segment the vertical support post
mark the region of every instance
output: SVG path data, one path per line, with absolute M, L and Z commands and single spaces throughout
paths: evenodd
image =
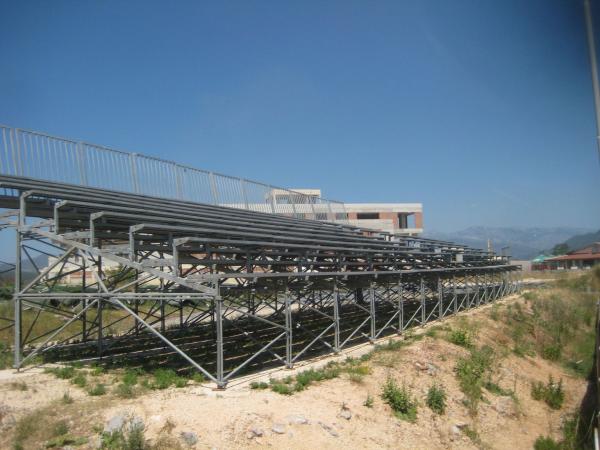
M 82 317 L 82 338 L 83 342 L 87 341 L 87 312 L 88 300 L 85 296 L 82 302 L 84 310 Z M 86 292 L 86 279 L 87 261 L 87 257 L 83 254 L 81 254 L 82 262 L 82 293 L 85 294 Z
M 442 319 L 443 317 L 443 287 L 441 279 L 442 278 L 438 276 L 438 319 Z
M 165 319 L 165 302 L 162 298 L 158 301 L 160 301 L 160 323 L 161 333 L 165 333 L 166 326 Z
M 222 309 L 222 299 L 220 293 L 220 288 L 219 286 L 217 295 L 214 300 L 216 329 L 217 364 L 217 386 L 221 389 L 225 387 L 226 383 L 224 380 L 224 366 L 223 343 L 223 332 Z
M 22 325 L 21 317 L 22 309 L 22 303 L 20 295 L 22 278 L 21 269 L 22 248 L 21 247 L 22 233 L 21 228 L 25 222 L 24 216 L 25 210 L 24 199 L 21 195 L 20 203 L 20 207 L 18 219 L 18 226 L 16 232 L 16 254 L 15 267 L 14 290 L 14 295 L 13 299 L 14 307 L 14 367 L 19 370 L 22 359 L 22 341 L 21 343 Z
M 420 285 L 421 307 L 421 323 L 422 327 L 425 323 L 426 317 L 426 305 L 425 286 L 424 279 L 421 275 Z
M 337 285 L 337 281 L 338 280 L 334 281 L 333 298 L 333 303 L 334 325 L 334 352 L 337 354 L 340 350 L 340 328 L 339 305 L 339 290 Z
M 285 296 L 284 300 L 285 304 L 285 315 L 286 337 L 286 368 L 292 369 L 293 365 L 293 334 L 290 296 L 290 292 L 287 288 L 284 294 Z
M 480 304 L 481 298 L 480 300 L 481 295 L 480 288 L 480 284 L 478 274 L 475 274 L 474 279 L 475 277 L 476 291 L 476 306 L 478 307 Z
M 370 342 L 373 343 L 375 342 L 376 334 L 376 323 L 375 298 L 374 283 L 370 283 L 369 291 L 370 303 Z
M 20 196 L 19 201 L 19 205 L 18 224 L 16 232 L 16 253 L 15 268 L 14 291 L 14 362 L 15 368 L 19 369 L 22 362 L 22 301 L 20 294 L 22 286 L 22 250 L 23 228 L 26 224 L 26 216 L 27 212 L 26 205 L 27 197 L 31 194 L 27 192 L 23 192 Z
M 184 313 L 183 315 L 184 304 L 183 302 L 180 297 L 180 299 L 178 299 L 179 315 L 179 325 L 180 329 L 182 329 L 184 324 L 184 318 L 183 320 Z
M 98 318 L 97 316 L 98 327 L 97 350 L 98 357 L 102 359 L 103 343 L 103 299 L 99 297 L 98 302 L 97 310 Z
M 401 334 L 404 330 L 404 307 L 403 290 L 403 286 L 401 276 L 400 277 L 398 283 L 398 302 L 399 314 L 398 329 L 398 333 Z
M 454 274 L 452 277 L 453 301 L 453 308 L 454 314 L 457 314 L 458 310 L 458 305 L 456 280 L 456 276 Z

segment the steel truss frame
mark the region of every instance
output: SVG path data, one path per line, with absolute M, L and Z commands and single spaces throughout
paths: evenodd
M 99 362 L 109 365 L 140 365 L 150 367 L 167 364 L 177 368 L 198 370 L 223 389 L 234 376 L 277 364 L 291 369 L 299 360 L 316 354 L 333 353 L 360 342 L 370 342 L 493 301 L 520 290 L 514 267 L 496 255 L 447 242 L 375 234 L 350 227 L 210 206 L 172 202 L 141 196 L 0 176 L 0 185 L 11 190 L 0 202 L 0 206 L 14 208 L 2 215 L 0 226 L 16 228 L 16 253 L 14 309 L 14 368 L 21 369 L 36 358 L 43 360 Z M 37 268 L 37 276 L 25 283 L 21 263 L 26 258 L 35 265 L 34 252 L 53 256 L 51 265 Z M 36 325 L 49 316 L 61 319 L 39 333 Z M 66 286 L 64 279 L 75 274 L 81 275 L 79 284 Z M 24 320 L 24 310 L 33 312 Z

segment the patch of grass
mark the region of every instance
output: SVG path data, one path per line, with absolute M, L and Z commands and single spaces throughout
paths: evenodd
M 11 389 L 16 390 L 22 391 L 26 391 L 28 390 L 28 386 L 25 382 L 21 381 L 17 382 L 11 382 L 9 385 Z
M 562 377 L 557 384 L 555 383 L 551 375 L 547 384 L 545 385 L 541 382 L 536 382 L 532 383 L 531 394 L 532 398 L 538 401 L 543 401 L 551 408 L 557 410 L 561 408 L 564 402 L 564 392 L 562 384 Z
M 133 370 L 128 370 L 124 373 L 122 381 L 122 383 L 131 386 L 135 386 L 138 382 L 138 378 L 139 374 L 137 371 Z
M 543 346 L 541 355 L 544 359 L 552 361 L 557 361 L 560 359 L 562 351 L 561 347 L 557 344 L 552 344 L 554 345 Z
M 85 445 L 89 440 L 85 437 L 76 437 L 69 435 L 65 434 L 54 438 L 45 443 L 45 448 L 62 448 L 76 446 L 80 446 Z
M 70 431 L 69 430 L 68 424 L 64 420 L 60 420 L 54 424 L 52 432 L 54 437 L 59 436 L 61 436 L 66 434 Z
M 474 416 L 477 412 L 478 404 L 482 397 L 482 389 L 486 379 L 492 369 L 495 357 L 493 349 L 488 346 L 484 346 L 479 349 L 472 349 L 468 357 L 461 358 L 457 361 L 456 370 L 456 374 L 459 380 L 459 384 L 462 391 L 465 395 L 465 404 L 469 409 L 470 413 Z
M 476 429 L 469 427 L 471 426 L 465 426 L 462 431 L 465 435 L 479 448 L 483 447 L 483 441 L 482 441 L 480 436 Z
M 282 395 L 292 395 L 295 391 L 294 387 L 284 383 L 273 382 L 270 386 L 272 391 Z
M 456 345 L 466 348 L 471 348 L 473 345 L 473 339 L 472 332 L 465 328 L 460 328 L 451 330 L 448 336 L 448 341 Z
M 500 307 L 499 305 L 495 303 L 492 307 L 489 314 L 490 318 L 494 321 L 499 321 L 500 319 Z
M 511 396 L 515 393 L 511 390 L 508 390 L 503 388 L 496 383 L 495 383 L 491 381 L 488 381 L 484 382 L 483 386 L 486 390 L 495 395 L 504 396 Z
M 546 436 L 539 436 L 534 443 L 534 450 L 562 450 L 563 448 L 560 443 L 556 442 L 552 437 Z
M 82 388 L 86 386 L 87 385 L 87 381 L 86 376 L 82 373 L 78 373 L 72 378 L 71 379 L 71 383 L 76 385 Z
M 70 366 L 64 366 L 66 367 L 54 368 L 46 368 L 43 372 L 54 374 L 57 378 L 62 379 L 70 379 L 74 377 L 76 373 L 76 369 L 74 367 Z
M 191 375 L 190 379 L 195 383 L 199 384 L 204 383 L 207 379 L 204 374 L 203 374 L 200 372 L 195 372 Z
M 255 381 L 250 383 L 250 388 L 256 390 L 263 390 L 268 388 L 269 386 L 269 384 L 265 382 L 257 382 Z
M 150 450 L 151 448 L 145 437 L 144 428 L 141 424 L 130 424 L 123 427 L 123 429 L 115 431 L 111 433 L 104 433 L 102 436 L 102 449 L 107 450 Z
M 96 377 L 101 375 L 104 374 L 105 370 L 102 366 L 92 366 L 90 373 L 90 375 Z
M 366 399 L 364 403 L 363 404 L 365 407 L 372 408 L 374 404 L 374 397 L 369 394 L 368 394 Z
M 312 368 L 299 373 L 295 377 L 289 376 L 282 379 L 274 379 L 270 380 L 270 386 L 272 391 L 285 395 L 290 395 L 305 390 L 311 385 L 315 383 L 339 377 L 343 373 L 349 374 L 349 379 L 355 382 L 362 382 L 364 376 L 370 373 L 370 368 L 366 365 L 362 359 L 348 358 L 344 363 L 331 362 L 321 368 L 317 369 Z
M 103 383 L 97 383 L 87 391 L 90 396 L 99 396 L 107 394 L 106 393 L 106 389 Z
M 393 378 L 388 378 L 384 386 L 383 387 L 381 397 L 392 409 L 398 418 L 411 422 L 416 421 L 418 404 L 411 394 L 408 388 L 404 385 L 400 388 Z
M 137 394 L 136 389 L 135 391 L 135 386 L 130 384 L 124 383 L 120 383 L 115 387 L 114 392 L 117 396 L 121 398 L 128 399 L 135 398 Z
M 173 385 L 179 388 L 187 386 L 187 380 L 184 378 L 179 376 L 174 370 L 170 369 L 157 369 L 154 373 L 154 379 L 150 382 L 149 387 L 152 389 L 156 389 L 160 390 L 165 389 Z
M 428 389 L 426 403 L 429 408 L 437 414 L 442 415 L 445 413 L 447 395 L 445 389 L 440 385 L 434 384 Z

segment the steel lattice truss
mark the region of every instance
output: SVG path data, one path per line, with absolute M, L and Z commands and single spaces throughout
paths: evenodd
M 343 225 L 189 202 L 185 202 L 9 176 L 0 176 L 1 207 L 6 208 L 1 226 L 17 229 L 14 308 L 15 367 L 21 368 L 35 357 L 56 361 L 100 361 L 108 365 L 137 365 L 151 367 L 167 364 L 184 369 L 197 369 L 222 388 L 239 373 L 276 364 L 292 367 L 297 360 L 318 353 L 335 352 L 361 341 L 375 339 L 489 302 L 518 290 L 514 269 L 504 257 L 452 243 L 418 238 L 404 238 Z M 35 261 L 36 253 L 52 256 L 49 266 L 37 268 L 37 277 L 23 281 L 21 261 Z M 55 327 L 41 329 L 39 324 L 48 318 L 61 318 Z

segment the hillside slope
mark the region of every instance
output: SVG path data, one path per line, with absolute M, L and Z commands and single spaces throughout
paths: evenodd
M 429 231 L 425 233 L 426 237 L 451 241 L 471 246 L 477 248 L 487 249 L 488 238 L 492 243 L 494 251 L 500 252 L 503 247 L 510 247 L 510 252 L 514 259 L 525 260 L 531 259 L 548 249 L 552 249 L 555 245 L 565 241 L 575 235 L 591 231 L 586 229 L 570 227 L 542 228 L 544 227 L 529 228 L 507 227 L 485 227 L 477 226 L 454 232 L 445 232 Z
M 70 439 L 84 439 L 92 449 L 103 442 L 107 449 L 117 439 L 136 439 L 142 449 L 213 448 L 363 448 L 462 449 L 466 448 L 529 449 L 542 435 L 555 440 L 567 439 L 576 448 L 573 424 L 587 387 L 586 377 L 593 359 L 593 323 L 588 320 L 595 301 L 579 281 L 564 280 L 559 286 L 508 298 L 494 305 L 487 305 L 406 334 L 403 339 L 385 340 L 375 347 L 368 344 L 348 350 L 336 358 L 326 358 L 288 370 L 279 369 L 237 380 L 226 391 L 215 391 L 207 384 L 186 382 L 182 388 L 152 389 L 158 379 L 139 373 L 133 377 L 120 371 L 102 373 L 82 367 L 59 379 L 44 373 L 15 375 L 10 371 L 0 371 L 0 449 L 20 445 L 24 448 L 41 448 L 67 428 Z M 114 429 L 115 422 L 123 424 L 126 417 L 143 424 L 136 435 L 128 432 L 99 435 L 102 430 Z M 429 407 L 432 385 L 444 392 L 445 400 L 434 396 L 438 406 L 445 403 L 441 414 Z M 556 390 L 560 379 L 562 397 L 547 397 L 547 385 Z M 557 319 L 570 318 L 558 335 L 554 332 Z M 87 395 L 100 383 L 106 388 L 106 395 Z M 531 387 L 540 382 L 542 397 L 534 400 Z M 408 413 L 394 412 L 391 407 L 408 406 Z

